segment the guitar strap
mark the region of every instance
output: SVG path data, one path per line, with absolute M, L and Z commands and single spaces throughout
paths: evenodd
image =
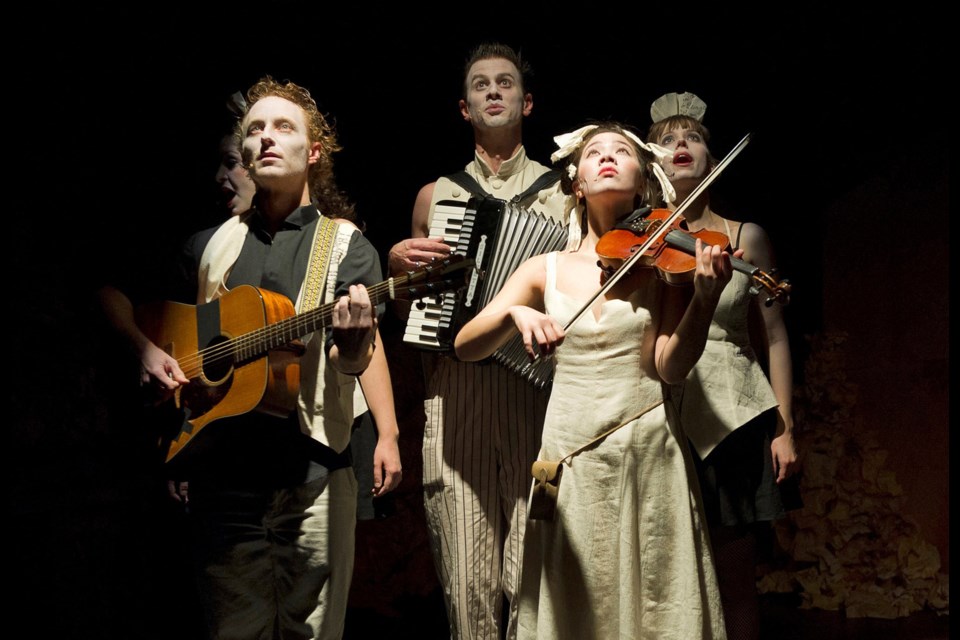
M 313 246 L 308 262 L 307 269 L 298 304 L 298 312 L 303 312 L 317 307 L 320 303 L 324 292 L 330 265 L 330 256 L 334 238 L 337 230 L 340 225 L 329 218 L 321 215 L 316 227 Z
M 329 261 L 330 265 L 327 274 L 326 288 L 323 295 L 323 302 L 327 304 L 334 302 L 337 287 L 338 271 L 339 264 L 347 252 L 354 233 L 360 233 L 359 229 L 351 223 L 339 223 L 333 242 L 332 254 Z M 353 418 L 357 418 L 369 409 L 358 377 L 357 377 L 353 395 Z
M 321 215 L 316 228 L 313 244 L 304 281 L 298 298 L 297 307 L 298 314 L 318 307 L 322 303 L 332 301 L 339 262 L 355 229 L 353 225 L 346 223 L 342 224 Z M 353 462 L 352 448 L 349 444 L 343 451 L 339 452 L 307 434 L 303 434 L 311 459 L 331 471 L 352 466 Z M 353 403 L 355 413 L 361 413 L 367 409 L 358 383 L 355 388 Z
M 555 512 L 563 465 L 565 461 L 604 439 L 619 429 L 637 420 L 645 414 L 663 404 L 663 399 L 646 407 L 630 418 L 599 435 L 580 447 L 570 452 L 556 461 L 544 461 L 538 460 L 533 463 L 531 470 L 535 483 L 531 496 L 529 510 L 529 518 L 536 520 L 553 520 Z

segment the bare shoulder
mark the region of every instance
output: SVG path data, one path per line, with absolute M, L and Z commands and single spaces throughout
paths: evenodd
M 523 262 L 511 276 L 512 280 L 515 276 L 518 281 L 522 281 L 526 285 L 538 291 L 543 291 L 546 280 L 546 254 L 531 256 Z
M 531 257 L 525 260 L 516 271 L 523 271 L 533 273 L 544 273 L 546 266 L 547 254 L 539 254 Z
M 772 266 L 773 252 L 770 240 L 768 235 L 762 227 L 754 223 L 745 222 L 740 224 L 739 237 L 740 239 L 739 244 L 740 248 L 744 249 L 744 259 L 758 266 L 765 267 Z
M 429 230 L 429 225 L 430 207 L 437 182 L 432 182 L 423 186 L 418 192 L 413 209 L 411 224 L 411 237 L 427 237 Z
M 427 206 L 429 206 L 431 200 L 437 184 L 437 182 L 435 181 L 424 185 L 419 191 L 415 200 L 416 205 L 423 203 Z
M 758 224 L 750 222 L 738 223 L 740 229 L 740 235 L 741 241 L 750 242 L 769 242 L 768 236 L 765 230 Z

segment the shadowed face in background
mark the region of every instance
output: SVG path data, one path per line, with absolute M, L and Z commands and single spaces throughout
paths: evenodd
M 256 189 L 255 184 L 244 167 L 239 147 L 235 137 L 231 134 L 227 134 L 221 140 L 219 149 L 221 161 L 216 174 L 216 182 L 220 187 L 221 203 L 227 215 L 239 215 L 250 209 Z

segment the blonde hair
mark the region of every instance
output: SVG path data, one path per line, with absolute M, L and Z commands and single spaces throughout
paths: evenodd
M 336 184 L 333 168 L 332 154 L 342 149 L 337 140 L 334 127 L 320 111 L 315 101 L 308 90 L 290 81 L 279 82 L 266 75 L 246 91 L 246 114 L 257 101 L 270 96 L 280 97 L 297 105 L 304 111 L 307 125 L 309 142 L 320 142 L 320 160 L 309 167 L 308 180 L 311 197 L 323 215 L 332 218 L 344 218 L 352 221 L 356 220 L 354 206 L 340 190 Z M 235 136 L 239 142 L 243 140 L 242 118 L 238 121 L 235 131 Z

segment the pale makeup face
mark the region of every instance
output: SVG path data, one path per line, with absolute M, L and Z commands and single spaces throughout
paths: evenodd
M 580 181 L 577 187 L 578 193 L 588 197 L 605 192 L 620 192 L 632 198 L 641 189 L 640 176 L 641 165 L 634 145 L 623 135 L 613 132 L 603 132 L 594 136 L 587 142 L 581 155 L 578 167 L 578 174 Z
M 221 196 L 223 205 L 230 215 L 238 215 L 248 210 L 251 206 L 256 187 L 243 165 L 241 155 L 233 135 L 227 135 L 221 141 L 220 148 L 221 162 L 216 174 L 216 181 L 220 187 Z
M 467 99 L 459 101 L 462 116 L 477 128 L 494 128 L 519 125 L 525 115 L 529 114 L 532 109 L 532 96 L 522 93 L 520 73 L 514 64 L 504 58 L 493 58 L 478 61 L 472 65 L 467 78 Z
M 667 149 L 673 151 L 672 158 L 665 159 L 662 163 L 664 169 L 671 182 L 687 179 L 701 180 L 709 171 L 709 151 L 704 140 L 698 132 L 685 128 L 677 128 L 672 130 L 664 132 L 656 142 Z
M 278 179 L 306 176 L 309 165 L 318 160 L 320 143 L 310 143 L 305 115 L 299 106 L 283 98 L 269 95 L 253 104 L 243 121 L 243 157 L 247 159 L 252 178 L 259 184 Z

